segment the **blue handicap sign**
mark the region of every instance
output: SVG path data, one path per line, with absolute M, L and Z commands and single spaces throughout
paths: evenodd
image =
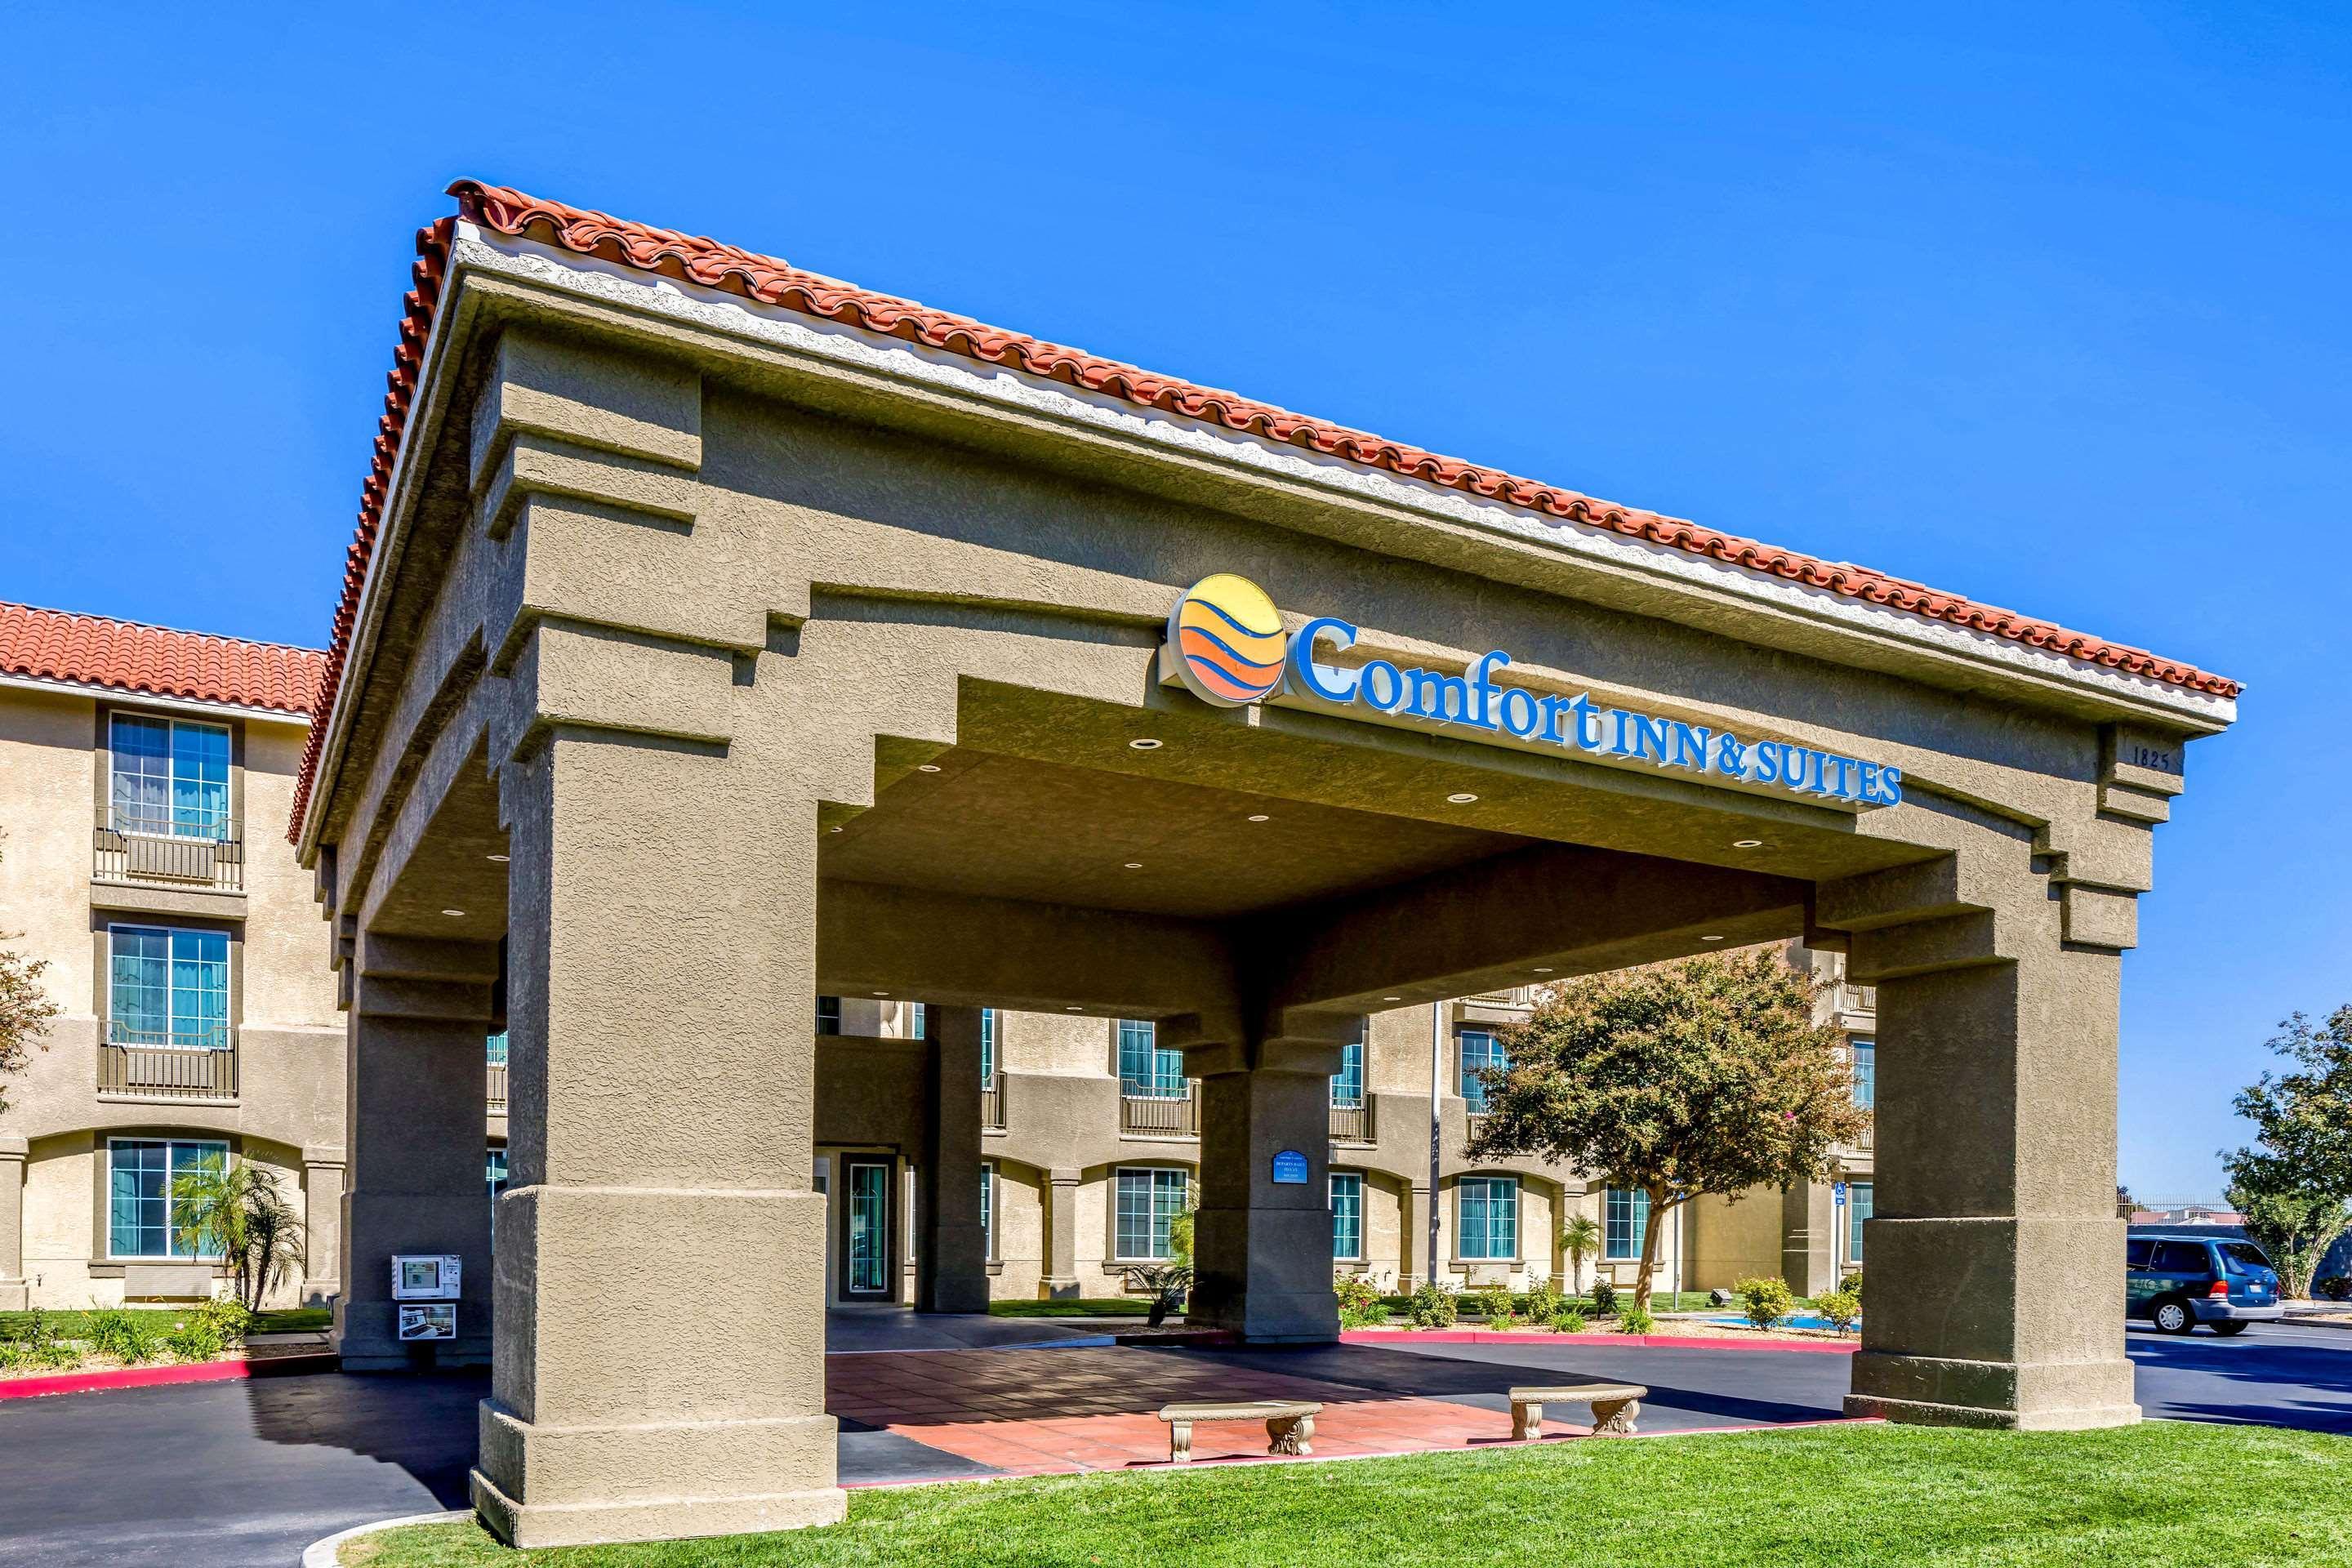
M 1306 1184 L 1309 1178 L 1309 1168 L 1307 1157 L 1299 1152 L 1285 1150 L 1276 1152 L 1273 1158 L 1272 1181 L 1278 1184 Z
M 1847 1195 L 1847 1184 L 1842 1181 L 1832 1184 L 1832 1192 L 1833 1201 L 1843 1202 Z

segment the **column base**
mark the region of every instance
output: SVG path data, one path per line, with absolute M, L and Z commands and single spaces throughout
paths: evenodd
M 1204 1264 L 1196 1276 L 1187 1322 L 1233 1331 L 1251 1344 L 1334 1343 L 1339 1336 L 1337 1300 L 1331 1286 L 1328 1211 L 1283 1208 L 1222 1209 L 1203 1205 L 1197 1213 L 1197 1258 L 1225 1259 L 1223 1268 Z
M 1076 1300 L 1080 1298 L 1080 1283 L 1076 1278 L 1048 1277 L 1041 1280 L 1041 1299 L 1048 1300 Z
M 971 1276 L 942 1276 L 932 1281 L 929 1301 L 918 1297 L 918 1312 L 970 1314 L 988 1312 L 991 1297 L 990 1279 L 984 1273 Z
M 29 1281 L 23 1279 L 0 1279 L 0 1311 L 23 1311 L 28 1309 Z
M 512 1547 L 520 1549 L 629 1542 L 762 1532 L 840 1523 L 845 1517 L 846 1495 L 839 1487 L 786 1493 L 715 1498 L 685 1498 L 529 1506 L 507 1497 L 478 1468 L 469 1471 L 469 1499 L 486 1527 Z
M 397 1335 L 398 1304 L 387 1301 L 344 1303 L 338 1314 L 340 1321 L 332 1345 L 345 1372 L 404 1371 L 424 1367 L 457 1367 L 491 1364 L 492 1339 L 488 1302 L 469 1300 L 458 1302 L 458 1338 L 440 1341 L 401 1341 Z
M 1850 1394 L 1843 1400 L 1844 1414 L 1851 1418 L 1879 1418 L 1894 1423 L 2021 1431 L 2073 1431 L 2137 1425 L 2143 1417 L 2137 1404 L 2083 1408 L 2026 1411 L 2006 1410 Z

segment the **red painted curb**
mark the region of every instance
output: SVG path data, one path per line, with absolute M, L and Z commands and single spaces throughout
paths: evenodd
M 238 1380 L 331 1371 L 337 1367 L 340 1359 L 330 1352 L 313 1355 L 226 1361 L 159 1367 L 135 1367 L 43 1377 L 0 1380 L 0 1400 L 104 1391 L 124 1388 Z
M 1852 1354 L 1859 1348 L 1858 1342 L 1801 1342 L 1751 1340 L 1739 1338 L 1658 1335 L 1580 1335 L 1537 1331 L 1472 1330 L 1438 1331 L 1383 1329 L 1342 1331 L 1341 1342 L 1370 1344 L 1406 1342 L 1443 1344 L 1491 1343 L 1544 1345 L 1589 1342 L 1606 1347 L 1723 1349 L 1754 1352 Z

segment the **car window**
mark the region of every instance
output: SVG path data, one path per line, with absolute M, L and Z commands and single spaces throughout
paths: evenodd
M 2220 1245 L 2219 1249 L 2226 1269 L 2232 1275 L 2271 1270 L 2271 1263 L 2257 1247 L 2245 1242 L 2227 1242 Z
M 2153 1242 L 2143 1239 L 2127 1239 L 2126 1258 L 2127 1269 L 2144 1269 L 2148 1267 L 2154 1246 Z
M 2207 1247 L 2200 1243 L 2167 1240 L 2157 1245 L 2154 1268 L 2161 1273 L 2203 1275 L 2211 1271 Z

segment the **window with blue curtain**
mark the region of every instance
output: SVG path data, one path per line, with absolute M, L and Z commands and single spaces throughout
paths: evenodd
M 225 1142 L 124 1139 L 110 1141 L 109 1204 L 110 1255 L 116 1258 L 189 1258 L 203 1256 L 180 1235 L 174 1221 L 172 1183 L 175 1177 L 197 1172 L 226 1170 L 228 1148 Z
M 997 1069 L 997 1012 L 993 1009 L 982 1009 L 981 1015 L 981 1079 L 983 1087 L 994 1084 Z
M 1874 1038 L 1856 1037 L 1851 1040 L 1854 1103 L 1861 1108 L 1874 1110 Z
M 1612 1188 L 1606 1190 L 1604 1201 L 1604 1258 L 1608 1260 L 1635 1260 L 1641 1257 L 1650 1210 L 1650 1199 L 1645 1191 Z
M 1363 1258 L 1362 1216 L 1362 1176 L 1357 1173 L 1332 1172 L 1329 1175 L 1329 1186 L 1334 1259 L 1360 1260 Z
M 226 932 L 190 929 L 118 926 L 110 930 L 110 1040 L 116 1045 L 195 1049 L 225 1049 L 229 1046 L 228 939 Z
M 1508 1068 L 1507 1055 L 1500 1041 L 1493 1034 L 1483 1031 L 1465 1031 L 1460 1036 L 1461 1092 L 1469 1114 L 1482 1114 L 1487 1110 L 1486 1086 L 1477 1075 L 1482 1071 L 1502 1071 Z
M 225 726 L 132 715 L 113 715 L 110 729 L 111 826 L 118 831 L 151 836 L 224 839 L 233 837 L 228 801 L 230 732 Z
M 1182 1099 L 1188 1091 L 1181 1052 L 1157 1047 L 1155 1025 L 1149 1021 L 1121 1019 L 1118 1025 L 1118 1058 L 1123 1094 L 1135 1097 Z
M 927 1037 L 927 1013 L 926 1005 L 919 1003 L 909 1004 L 908 1038 L 922 1039 Z
M 1184 1209 L 1188 1190 L 1188 1174 L 1181 1169 L 1150 1168 L 1118 1170 L 1116 1184 L 1115 1243 L 1118 1258 L 1128 1260 L 1163 1260 L 1171 1256 L 1170 1225 Z
M 1848 1258 L 1857 1264 L 1863 1261 L 1864 1252 L 1864 1222 L 1872 1217 L 1874 1207 L 1874 1185 L 1869 1183 L 1849 1183 L 1848 1187 Z
M 1514 1177 L 1464 1177 L 1457 1182 L 1457 1226 L 1460 1257 L 1466 1261 L 1509 1261 L 1517 1258 L 1517 1182 Z
M 508 1066 L 508 1033 L 504 1030 L 487 1036 L 486 1046 L 487 1066 Z
M 1364 1043 L 1358 1042 L 1343 1046 L 1340 1071 L 1330 1079 L 1330 1103 L 1335 1106 L 1350 1108 L 1360 1107 L 1364 1101 Z
M 995 1167 L 992 1163 L 983 1162 L 981 1167 L 981 1226 L 983 1240 L 983 1258 L 992 1262 L 996 1258 L 993 1225 Z

